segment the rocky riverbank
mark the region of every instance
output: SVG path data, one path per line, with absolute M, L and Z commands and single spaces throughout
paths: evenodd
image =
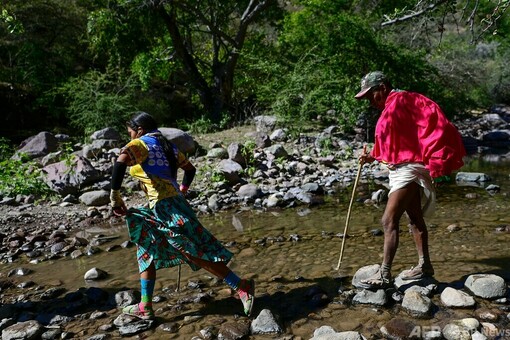
M 34 204 L 31 196 L 1 197 L 0 220 L 3 264 L 15 264 L 12 270 L 1 272 L 0 283 L 1 294 L 0 325 L 3 339 L 68 338 L 99 339 L 133 336 L 155 338 L 210 339 L 272 338 L 289 339 L 360 339 L 367 338 L 482 339 L 508 336 L 508 277 L 473 273 L 462 286 L 425 280 L 403 285 L 395 280 L 395 288 L 374 292 L 356 288 L 356 280 L 374 267 L 362 268 L 353 278 L 335 277 L 327 284 L 311 284 L 303 278 L 285 279 L 280 285 L 294 285 L 304 298 L 302 307 L 287 311 L 294 321 L 275 312 L 279 300 L 276 292 L 260 294 L 257 298 L 263 308 L 250 318 L 238 315 L 237 303 L 221 283 L 213 279 L 190 283 L 182 292 L 175 292 L 175 287 L 166 287 L 157 298 L 160 318 L 153 322 L 135 320 L 118 315 L 118 307 L 135 301 L 138 293 L 130 289 L 83 288 L 69 292 L 58 284 L 40 284 L 23 280 L 29 274 L 23 264 L 75 259 L 101 251 L 115 251 L 116 247 L 129 247 L 128 243 L 112 245 L 108 237 L 84 238 L 77 231 L 112 224 L 112 219 L 107 205 L 111 162 L 121 144 L 118 132 L 107 129 L 92 134 L 90 144 L 76 145 L 74 161 L 60 160 L 59 151 L 52 149 L 67 137 L 43 133 L 27 141 L 22 150 L 32 155 L 44 167 L 49 185 L 62 197 L 50 203 Z M 210 214 L 233 207 L 264 211 L 320 204 L 329 197 L 337 196 L 353 182 L 356 171 L 357 155 L 363 144 L 333 126 L 321 131 L 293 136 L 272 117 L 260 117 L 254 123 L 217 135 L 192 137 L 184 132 L 170 129 L 165 133 L 181 148 L 188 152 L 199 171 L 189 199 L 199 214 Z M 469 150 L 495 161 L 507 159 L 510 142 L 510 111 L 497 106 L 492 112 L 481 114 L 456 123 Z M 369 333 L 354 320 L 341 329 L 318 327 L 307 335 L 295 330 L 310 321 L 321 319 L 326 326 L 329 318 L 343 318 L 351 306 L 361 306 L 368 311 L 400 310 L 395 318 Z M 144 200 L 135 183 L 126 178 L 124 195 L 128 204 L 141 204 Z M 364 167 L 362 175 L 384 183 L 387 179 L 384 167 L 374 164 Z M 258 240 L 248 239 L 233 245 L 240 252 L 249 252 Z M 384 191 L 377 191 L 364 198 L 379 203 L 385 199 Z M 431 325 L 422 321 L 436 316 L 439 310 L 445 321 Z M 458 308 L 474 310 L 475 317 L 461 317 Z M 101 271 L 91 269 L 89 280 L 101 279 Z M 273 277 L 260 283 L 262 287 L 283 278 Z M 204 306 L 213 305 L 211 312 L 204 311 Z

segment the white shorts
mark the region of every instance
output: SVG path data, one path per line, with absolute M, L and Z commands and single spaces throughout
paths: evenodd
M 389 170 L 389 181 L 390 191 L 388 195 L 390 195 L 397 190 L 402 188 L 415 181 L 421 188 L 421 193 L 422 211 L 424 216 L 431 216 L 435 209 L 436 194 L 432 179 L 429 172 L 422 163 L 405 163 L 404 164 L 400 164 L 393 167 Z

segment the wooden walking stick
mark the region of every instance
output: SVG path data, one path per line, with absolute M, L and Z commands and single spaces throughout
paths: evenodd
M 347 234 L 350 217 L 353 203 L 357 186 L 359 181 L 363 164 L 360 161 L 358 168 L 357 173 L 353 187 L 347 215 L 346 220 L 342 241 L 341 250 L 336 270 L 339 270 L 343 256 L 345 241 L 347 237 Z M 363 148 L 363 154 L 366 154 L 366 145 L 364 145 Z
M 178 272 L 177 283 L 176 287 L 175 292 L 179 292 L 180 290 L 181 273 L 181 264 L 179 264 L 178 267 Z

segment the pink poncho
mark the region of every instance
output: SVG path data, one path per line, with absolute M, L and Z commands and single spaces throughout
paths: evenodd
M 386 100 L 385 107 L 378 120 L 375 133 L 375 143 L 371 155 L 379 161 L 394 165 L 404 163 L 423 163 L 433 178 L 451 174 L 451 172 L 460 168 L 464 165 L 462 157 L 466 154 L 460 134 L 454 125 L 450 123 L 438 105 L 434 102 L 421 94 L 404 91 L 392 91 Z

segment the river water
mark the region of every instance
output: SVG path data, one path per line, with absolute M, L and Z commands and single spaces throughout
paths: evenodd
M 333 304 L 313 312 L 301 308 L 303 294 L 310 285 L 318 284 L 334 296 L 339 286 L 349 287 L 352 275 L 362 266 L 381 262 L 383 236 L 373 236 L 372 230 L 381 228 L 379 223 L 384 207 L 364 203 L 364 199 L 382 185 L 363 177 L 357 190 L 340 270 L 336 271 L 342 240 L 337 234 L 343 233 L 351 188 L 347 188 L 323 205 L 263 212 L 246 208 L 218 213 L 213 216 L 201 216 L 202 223 L 236 254 L 230 267 L 241 276 L 253 277 L 257 283 L 257 310 L 268 308 L 281 316 L 287 332 L 305 338 L 311 337 L 315 328 L 327 324 L 338 330 L 358 330 L 366 336 L 374 332 L 397 312 L 390 310 L 371 309 Z M 479 186 L 447 185 L 439 189 L 435 216 L 426 219 L 429 228 L 430 252 L 438 281 L 454 285 L 464 280 L 467 275 L 474 273 L 496 273 L 510 280 L 510 256 L 509 252 L 510 232 L 496 232 L 497 226 L 510 225 L 510 165 L 476 159 L 469 162 L 462 171 L 486 172 L 493 180 Z M 138 289 L 139 284 L 134 248 L 122 248 L 111 252 L 103 252 L 93 256 L 42 262 L 36 265 L 24 264 L 35 271 L 28 278 L 40 285 L 59 284 L 71 291 L 92 285 L 112 289 L 126 287 Z M 401 223 L 400 244 L 393 266 L 393 275 L 416 264 L 418 257 L 404 217 Z M 165 287 L 176 287 L 177 268 L 158 271 L 156 294 L 161 293 Z M 116 223 L 105 228 L 89 231 L 117 237 L 106 245 L 119 244 L 127 238 L 124 224 Z M 235 300 L 233 307 L 224 307 L 234 300 L 227 296 L 224 303 L 209 302 L 210 314 L 227 316 L 241 308 Z M 191 338 L 200 329 L 212 321 L 206 318 L 194 325 L 183 325 L 174 338 Z M 109 273 L 108 279 L 86 284 L 82 276 L 93 266 Z M 209 280 L 208 273 L 202 270 L 193 272 L 183 265 L 181 283 L 182 288 L 192 279 Z M 497 184 L 502 190 L 493 196 L 483 188 L 489 184 Z M 440 312 L 435 319 L 424 321 L 429 325 L 440 321 Z M 12 263 L 3 269 L 19 267 L 21 263 Z M 461 311 L 458 316 L 470 316 L 469 312 Z M 449 231 L 455 224 L 457 231 Z

